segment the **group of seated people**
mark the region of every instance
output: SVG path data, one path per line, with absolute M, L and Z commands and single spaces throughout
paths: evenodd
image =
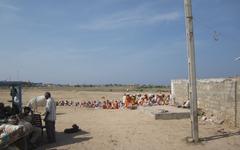
M 112 101 L 109 100 L 103 101 L 98 100 L 90 101 L 75 102 L 66 100 L 65 101 L 63 100 L 59 100 L 61 101 L 57 101 L 56 104 L 58 106 L 74 106 L 78 107 L 93 108 L 98 108 L 102 107 L 104 109 L 118 109 L 118 108 L 123 105 L 121 105 L 121 101 L 114 100 Z
M 105 97 L 101 98 L 104 100 L 85 101 L 79 102 L 80 101 L 73 102 L 75 101 L 61 100 L 57 101 L 56 104 L 58 106 L 72 106 L 90 108 L 97 108 L 110 109 L 129 108 L 134 108 L 138 106 L 145 106 L 164 105 L 168 105 L 170 100 L 170 95 L 160 94 L 124 94 L 122 100 L 105 100 Z
M 37 147 L 37 142 L 41 135 L 42 129 L 33 125 L 34 124 L 34 120 L 33 113 L 29 107 L 24 107 L 22 114 L 21 112 L 17 114 L 12 112 L 14 112 L 14 111 L 12 107 L 8 106 L 4 106 L 4 104 L 2 103 L 0 103 L 0 121 L 1 119 L 0 126 L 0 131 L 1 137 L 6 134 L 10 134 L 8 136 L 12 135 L 11 134 L 12 129 L 18 129 L 15 127 L 19 127 L 23 128 L 23 133 L 19 133 L 20 136 L 24 135 L 28 136 L 29 141 L 28 142 L 31 148 L 33 148 Z
M 142 94 L 134 95 L 130 95 L 126 94 L 123 98 L 123 101 L 125 98 L 125 104 L 126 108 L 129 104 L 132 105 L 130 104 L 135 104 L 143 106 L 147 106 L 160 105 L 168 105 L 170 100 L 170 95 L 160 94 L 148 94 L 140 95 Z

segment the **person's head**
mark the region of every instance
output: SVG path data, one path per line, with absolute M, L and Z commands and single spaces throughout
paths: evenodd
M 47 99 L 51 97 L 51 96 L 50 92 L 46 92 L 45 95 L 45 99 Z
M 31 108 L 29 107 L 24 107 L 24 113 L 25 115 L 30 113 L 31 112 Z
M 17 94 L 18 93 L 16 88 L 14 87 L 11 89 L 10 96 L 15 97 Z

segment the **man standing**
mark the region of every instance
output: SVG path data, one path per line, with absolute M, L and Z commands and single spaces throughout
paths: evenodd
M 19 114 L 20 112 L 20 108 L 21 108 L 18 92 L 17 90 L 14 86 L 11 90 L 11 91 L 10 95 L 13 97 L 12 106 L 14 115 L 15 114 Z
M 53 98 L 51 98 L 51 96 L 50 92 L 46 92 L 45 94 L 46 102 L 46 111 L 44 121 L 45 121 L 47 136 L 49 144 L 50 143 L 55 143 L 56 141 L 55 132 L 55 128 L 56 112 L 56 106 L 55 102 Z

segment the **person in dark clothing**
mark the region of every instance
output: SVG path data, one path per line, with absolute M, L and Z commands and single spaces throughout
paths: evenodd
M 0 103 L 0 119 L 5 119 L 6 117 L 5 109 L 4 108 L 4 104 L 2 103 Z
M 6 119 L 7 118 L 13 115 L 13 109 L 9 106 L 5 106 L 4 109 Z
M 14 86 L 11 90 L 10 94 L 13 98 L 12 105 L 13 110 L 13 114 L 19 114 L 20 112 L 20 103 L 18 95 L 18 92 L 16 88 Z

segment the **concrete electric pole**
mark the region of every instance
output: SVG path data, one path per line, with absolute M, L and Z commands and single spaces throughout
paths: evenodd
M 184 0 L 185 16 L 186 35 L 187 46 L 188 56 L 188 69 L 189 83 L 190 101 L 190 107 L 191 129 L 192 137 L 194 142 L 198 142 L 199 138 L 198 129 L 198 120 L 197 101 L 197 95 L 196 78 L 196 74 L 195 55 L 194 39 L 193 28 L 193 24 L 192 9 L 191 0 Z

